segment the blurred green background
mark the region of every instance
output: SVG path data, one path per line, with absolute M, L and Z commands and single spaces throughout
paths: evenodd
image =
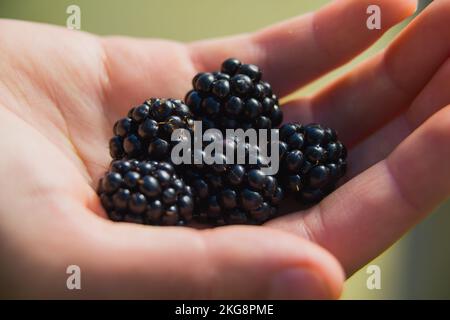
M 67 17 L 66 10 L 69 5 L 75 4 L 81 8 L 81 30 L 104 35 L 115 34 L 143 37 L 154 37 L 188 41 L 212 37 L 224 36 L 240 32 L 250 32 L 266 25 L 314 10 L 327 3 L 329 0 L 230 0 L 226 1 L 208 0 L 185 1 L 179 0 L 58 0 L 0 0 L 0 17 L 42 22 L 65 26 Z M 450 225 L 450 202 L 442 206 L 427 219 L 411 231 L 382 255 L 370 263 L 378 265 L 381 269 L 381 290 L 369 290 L 366 286 L 367 275 L 365 266 L 346 282 L 343 299 L 450 299 L 450 234 L 447 230 Z M 373 46 L 349 63 L 299 91 L 295 95 L 308 95 L 370 56 L 383 49 L 410 20 L 409 19 L 389 32 Z M 423 0 L 420 5 L 421 10 L 429 1 Z

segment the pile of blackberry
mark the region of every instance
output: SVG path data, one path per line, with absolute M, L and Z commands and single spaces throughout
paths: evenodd
M 192 220 L 194 205 L 191 188 L 185 184 L 183 180 L 178 177 L 172 164 L 167 162 L 128 160 L 117 160 L 112 162 L 108 171 L 100 180 L 98 190 L 101 202 L 111 220 L 157 225 L 183 225 Z
M 283 197 L 284 193 L 282 189 L 278 184 L 276 177 L 264 174 L 263 168 L 267 166 L 267 162 L 261 155 L 257 156 L 257 147 L 253 148 L 250 144 L 244 142 L 240 145 L 245 149 L 245 164 L 226 164 L 226 154 L 219 155 L 222 161 L 210 165 L 202 164 L 191 166 L 184 174 L 186 181 L 192 188 L 195 199 L 197 220 L 208 225 L 243 224 L 260 224 L 277 215 L 278 207 Z M 228 147 L 228 152 L 237 160 L 238 142 L 233 140 L 222 141 L 224 150 Z M 251 151 L 255 152 L 255 161 L 251 162 L 250 155 Z
M 346 172 L 346 149 L 338 139 L 335 131 L 316 124 L 303 125 L 298 123 L 289 123 L 279 127 L 283 119 L 278 100 L 269 83 L 264 81 L 260 70 L 256 65 L 242 63 L 231 57 L 223 62 L 220 71 L 199 73 L 192 79 L 193 89 L 186 94 L 185 100 L 152 98 L 131 109 L 126 116 L 115 123 L 113 129 L 114 136 L 109 143 L 110 154 L 113 160 L 108 170 L 99 182 L 98 194 L 105 210 L 111 220 L 154 225 L 195 225 L 199 224 L 214 226 L 230 224 L 260 224 L 277 216 L 283 197 L 293 197 L 305 205 L 315 204 L 335 189 L 339 180 Z M 264 175 L 265 159 L 259 154 L 254 162 L 250 162 L 250 153 L 258 151 L 258 146 L 250 145 L 247 141 L 225 140 L 219 141 L 227 152 L 231 151 L 235 161 L 238 148 L 244 147 L 246 164 L 226 164 L 227 153 L 216 156 L 223 161 L 210 164 L 200 163 L 174 165 L 170 158 L 173 147 L 183 139 L 188 137 L 193 145 L 195 133 L 194 119 L 202 121 L 202 134 L 206 129 L 215 128 L 224 133 L 226 129 L 279 129 L 280 140 L 276 150 L 280 153 L 280 170 L 275 176 Z M 177 129 L 186 129 L 186 134 L 172 141 L 172 133 Z
M 140 105 L 129 110 L 127 117 L 118 120 L 114 125 L 113 129 L 114 137 L 109 141 L 110 154 L 113 159 L 123 159 L 121 158 L 136 159 L 167 160 L 170 155 L 170 151 L 174 144 L 171 140 L 172 133 L 175 129 L 182 128 L 188 129 L 192 126 L 191 119 L 192 115 L 189 109 L 181 100 L 173 99 L 167 99 L 151 98 Z
M 186 104 L 191 108 L 195 120 L 202 120 L 204 129 L 215 128 L 222 130 L 241 128 L 245 130 L 250 128 L 259 129 L 268 129 L 275 128 L 281 124 L 283 116 L 277 97 L 272 91 L 270 84 L 262 80 L 262 73 L 256 65 L 241 63 L 238 59 L 231 58 L 222 62 L 221 71 L 199 73 L 192 80 L 193 89 L 185 97 Z
M 336 132 L 330 128 L 325 128 L 317 124 L 302 125 L 298 123 L 287 123 L 282 126 L 279 131 L 280 141 L 280 172 L 278 173 L 279 179 L 285 190 L 293 196 L 303 204 L 310 204 L 315 203 L 321 200 L 335 189 L 340 178 L 345 174 L 347 166 L 346 160 L 347 152 L 345 147 L 337 138 Z

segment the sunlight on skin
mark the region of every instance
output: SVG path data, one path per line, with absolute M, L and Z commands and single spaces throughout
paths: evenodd
M 375 161 L 364 155 L 372 151 L 363 147 L 368 135 L 384 137 L 382 133 L 394 116 L 405 110 L 423 88 L 422 94 L 442 95 L 431 77 L 445 77 L 446 71 L 438 71 L 448 53 L 448 34 L 431 37 L 421 30 L 435 24 L 448 31 L 448 22 L 444 18 L 450 11 L 450 2 L 435 2 L 379 57 L 356 69 L 310 100 L 304 108 L 294 108 L 295 102 L 285 107 L 288 121 L 304 116 L 310 120 L 319 119 L 338 128 L 345 140 L 356 136 L 359 157 L 350 160 L 368 159 L 366 164 L 351 173 L 350 180 L 319 205 L 302 213 L 285 216 L 268 223 L 271 228 L 235 226 L 198 231 L 185 228 L 161 228 L 108 222 L 93 189 L 109 163 L 108 146 L 112 124 L 131 107 L 151 96 L 182 98 L 189 87 L 192 76 L 199 71 L 216 69 L 224 58 L 234 56 L 244 61 L 260 65 L 278 93 L 287 94 L 351 59 L 380 37 L 382 32 L 371 32 L 354 24 L 359 19 L 345 19 L 350 14 L 358 16 L 354 10 L 370 3 L 381 6 L 387 21 L 383 32 L 413 13 L 416 3 L 410 0 L 394 1 L 387 0 L 367 1 L 346 0 L 334 2 L 316 14 L 293 19 L 253 34 L 193 43 L 188 45 L 162 40 L 140 40 L 114 37 L 104 38 L 44 25 L 0 20 L 0 128 L 2 132 L 0 170 L 3 178 L 0 184 L 0 250 L 3 255 L 0 282 L 13 289 L 7 296 L 46 297 L 247 298 L 338 298 L 344 278 L 341 266 L 349 274 L 386 248 L 449 193 L 450 166 L 411 185 L 412 173 L 424 174 L 427 163 L 435 164 L 439 157 L 450 156 L 450 147 L 432 148 L 448 138 L 449 110 L 442 108 L 450 102 L 447 97 L 435 98 L 433 108 L 426 112 L 429 100 L 425 97 L 415 103 L 407 131 L 401 133 L 407 139 L 392 139 L 377 156 L 379 163 L 368 169 Z M 358 117 L 366 127 L 357 125 L 344 112 L 361 112 L 355 108 L 346 111 L 345 98 L 358 90 L 372 91 L 386 100 L 392 82 L 374 86 L 387 78 L 406 89 L 397 98 L 375 106 L 359 94 L 357 104 L 365 111 Z M 84 289 L 76 294 L 60 286 L 66 280 L 65 267 L 77 263 L 86 276 Z M 407 72 L 410 63 L 419 64 L 421 76 L 412 79 Z M 414 53 L 424 50 L 436 49 L 417 63 Z M 429 162 L 414 162 L 419 152 L 430 157 Z M 389 69 L 394 77 L 386 78 L 384 62 L 389 60 Z M 400 164 L 405 161 L 411 164 L 406 168 Z M 301 51 L 303 62 L 297 59 Z M 291 270 L 303 270 L 302 275 Z

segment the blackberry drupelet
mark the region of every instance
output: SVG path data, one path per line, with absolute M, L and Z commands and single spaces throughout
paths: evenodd
M 171 135 L 174 130 L 180 128 L 184 128 L 189 129 L 192 125 L 191 113 L 189 109 L 182 101 L 174 99 L 167 99 L 151 98 L 139 106 L 132 108 L 128 113 L 127 117 L 121 119 L 116 122 L 113 129 L 114 137 L 109 141 L 110 153 L 113 159 L 131 158 L 142 160 L 166 160 L 170 155 L 171 148 L 175 142 L 171 142 Z
M 317 124 L 304 125 L 297 123 L 286 123 L 279 129 L 280 141 L 280 171 L 278 175 L 278 179 L 286 191 L 304 204 L 311 204 L 316 203 L 335 189 L 338 181 L 346 172 L 346 160 L 347 152 L 345 147 L 338 139 L 336 132 L 332 129 L 323 127 Z
M 212 225 L 237 224 L 260 224 L 277 215 L 277 209 L 283 197 L 283 191 L 274 176 L 265 175 L 261 170 L 265 165 L 262 157 L 258 156 L 255 164 L 226 164 L 226 158 L 225 153 L 222 157 L 222 164 L 218 163 L 210 165 L 205 164 L 191 165 L 189 170 L 185 170 L 184 178 L 192 188 L 196 207 L 195 220 Z M 237 150 L 237 143 L 225 139 L 223 147 L 225 151 L 227 143 L 230 146 L 236 160 Z M 243 144 L 247 161 L 249 158 L 249 152 L 251 148 L 249 144 Z
M 242 128 L 268 129 L 280 126 L 283 117 L 277 97 L 272 91 L 270 84 L 261 80 L 262 74 L 257 66 L 250 64 L 244 64 L 233 57 L 222 62 L 221 72 L 206 72 L 197 74 L 192 81 L 193 88 L 185 97 L 186 104 L 190 107 L 195 119 L 203 121 L 203 129 L 216 128 L 221 130 Z
M 172 164 L 165 162 L 129 160 L 116 160 L 111 163 L 109 170 L 99 181 L 98 193 L 102 204 L 110 219 L 114 221 L 122 221 L 154 225 L 183 225 L 192 219 L 194 204 L 191 189 L 182 179 L 178 177 Z

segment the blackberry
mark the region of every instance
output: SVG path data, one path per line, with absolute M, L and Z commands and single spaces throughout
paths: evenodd
M 180 128 L 184 128 L 188 129 L 192 126 L 191 113 L 189 109 L 182 101 L 174 99 L 165 99 L 151 98 L 139 106 L 132 108 L 128 113 L 127 117 L 121 119 L 116 122 L 113 129 L 114 137 L 109 141 L 110 153 L 113 159 L 132 158 L 142 160 L 166 160 L 170 155 L 171 148 L 175 142 L 171 142 L 171 135 L 174 130 Z
M 211 165 L 201 164 L 194 164 L 189 166 L 188 170 L 184 170 L 184 178 L 192 188 L 196 206 L 196 212 L 193 218 L 201 222 L 214 225 L 233 224 L 260 224 L 277 215 L 277 210 L 284 193 L 274 176 L 265 175 L 261 169 L 265 166 L 264 158 L 257 156 L 255 164 L 226 164 L 226 150 L 233 152 L 234 159 L 237 159 L 238 143 L 226 139 L 223 143 L 224 155 L 220 156 L 223 163 L 215 163 Z M 246 160 L 248 160 L 251 147 L 247 142 L 244 146 Z
M 154 225 L 183 225 L 192 219 L 194 204 L 191 188 L 185 184 L 182 179 L 178 177 L 172 164 L 166 162 L 127 160 L 116 160 L 111 163 L 109 170 L 99 181 L 98 193 L 102 204 L 110 219 L 114 221 L 122 221 Z
M 294 195 L 301 202 L 305 204 L 311 204 L 319 201 L 334 190 L 338 181 L 346 173 L 346 160 L 347 152 L 345 146 L 338 140 L 336 132 L 332 129 L 323 127 L 317 124 L 304 125 L 297 123 L 286 123 L 279 129 L 280 145 L 280 170 L 278 177 L 282 185 L 287 192 Z
M 262 74 L 259 68 L 255 65 L 242 63 L 233 57 L 222 62 L 221 71 L 213 72 L 205 72 L 197 74 L 192 81 L 193 89 L 187 93 L 185 100 L 196 120 L 203 120 L 203 129 L 216 128 L 221 130 L 242 128 L 269 129 L 277 127 L 281 124 L 283 116 L 277 97 L 272 91 L 270 84 L 261 80 Z

